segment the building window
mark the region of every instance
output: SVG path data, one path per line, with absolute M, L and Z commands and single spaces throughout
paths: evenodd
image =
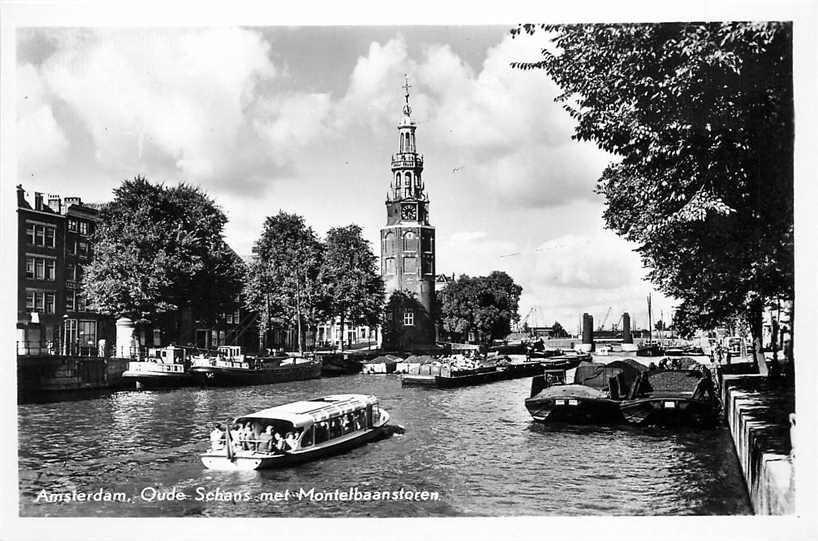
M 410 309 L 406 309 L 404 312 L 403 321 L 403 326 L 414 326 L 415 322 L 415 316 L 414 312 Z
M 74 232 L 78 231 L 77 230 L 78 223 L 76 219 L 69 219 L 68 222 L 68 230 Z
M 76 268 L 74 264 L 66 264 L 65 271 L 65 279 L 67 280 L 76 281 L 77 279 L 76 272 Z
M 35 268 L 34 257 L 28 256 L 26 258 L 26 262 L 25 277 L 28 279 L 34 279 L 35 273 Z
M 385 253 L 389 254 L 393 252 L 394 248 L 395 235 L 390 231 L 385 234 L 383 244 Z
M 403 235 L 404 243 L 403 250 L 413 252 L 417 251 L 418 243 L 417 237 L 414 232 L 408 231 Z
M 82 235 L 88 235 L 89 233 L 89 223 L 85 221 L 80 221 L 79 224 L 79 233 Z
M 55 310 L 56 306 L 56 296 L 54 292 L 50 293 L 45 293 L 45 314 L 53 314 L 57 311 Z
M 96 337 L 97 325 L 96 321 L 90 320 L 79 320 L 78 345 L 81 347 L 93 347 L 96 343 Z
M 385 264 L 384 273 L 388 275 L 395 274 L 395 262 L 394 258 L 386 258 L 385 260 Z
M 74 240 L 70 245 L 70 253 L 73 255 L 77 255 L 77 250 L 78 244 L 76 240 Z
M 417 272 L 417 259 L 414 257 L 404 257 L 404 266 L 403 270 L 404 274 L 412 274 Z
M 161 344 L 161 329 L 157 328 L 153 328 L 153 345 L 158 348 Z
M 88 243 L 81 240 L 78 244 L 78 254 L 82 257 L 88 256 L 89 252 L 88 247 Z
M 30 312 L 35 311 L 35 302 L 36 292 L 32 290 L 26 290 L 26 309 Z
M 26 229 L 26 234 L 28 242 L 31 245 L 53 248 L 55 247 L 56 227 L 27 222 Z
M 75 298 L 76 294 L 73 290 L 66 290 L 66 311 L 76 311 L 76 302 Z
M 76 301 L 75 299 L 76 307 L 76 311 L 81 312 L 87 312 L 87 300 L 84 294 L 76 294 Z
M 55 277 L 56 261 L 52 259 L 45 260 L 46 269 L 46 279 L 51 281 L 55 281 Z

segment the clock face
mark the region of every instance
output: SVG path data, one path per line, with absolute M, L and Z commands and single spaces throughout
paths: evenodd
M 415 205 L 403 205 L 401 209 L 401 218 L 405 220 L 416 220 L 416 215 L 417 210 Z

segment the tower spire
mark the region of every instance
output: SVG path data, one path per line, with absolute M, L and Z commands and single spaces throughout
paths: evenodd
M 411 115 L 411 108 L 409 104 L 409 89 L 413 86 L 409 84 L 408 75 L 409 74 L 405 74 L 405 81 L 403 86 L 405 93 L 405 104 L 403 108 L 403 113 L 408 116 Z

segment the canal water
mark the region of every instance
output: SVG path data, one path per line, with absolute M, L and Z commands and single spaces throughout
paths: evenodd
M 118 392 L 94 399 L 19 405 L 20 515 L 25 516 L 268 516 L 351 517 L 647 515 L 710 515 L 751 514 L 751 510 L 726 427 L 705 430 L 622 427 L 547 427 L 532 422 L 522 402 L 529 392 L 530 378 L 452 390 L 401 388 L 399 376 L 354 376 L 264 386 L 222 389 L 187 388 L 169 391 Z M 342 392 L 377 394 L 395 422 L 405 426 L 406 432 L 338 456 L 284 470 L 256 472 L 214 472 L 203 468 L 197 455 L 207 447 L 212 423 L 289 401 Z M 102 495 L 124 493 L 126 501 L 54 502 L 72 491 Z M 345 501 L 336 496 L 319 496 L 337 491 L 353 494 L 393 492 L 388 501 Z M 288 493 L 288 500 L 272 501 L 274 492 Z

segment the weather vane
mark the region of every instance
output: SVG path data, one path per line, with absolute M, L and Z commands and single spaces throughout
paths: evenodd
M 405 81 L 403 87 L 405 91 L 405 104 L 403 110 L 404 114 L 409 115 L 411 114 L 411 108 L 409 104 L 409 89 L 413 86 L 409 84 L 408 78 L 408 74 L 405 74 Z

